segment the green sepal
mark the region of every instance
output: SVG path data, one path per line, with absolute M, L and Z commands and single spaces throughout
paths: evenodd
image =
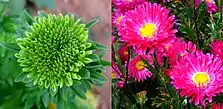
M 60 95 L 63 100 L 67 101 L 67 93 L 66 88 L 60 88 Z
M 87 23 L 85 27 L 88 28 L 90 28 L 101 21 L 99 19 L 98 17 L 96 18 L 95 18 Z
M 90 78 L 90 74 L 89 70 L 88 70 L 84 68 L 82 68 L 78 73 L 79 76 L 81 76 L 81 79 L 89 79 Z
M 50 98 L 50 94 L 46 91 L 45 91 L 42 96 L 42 101 L 45 107 L 47 107 L 49 103 Z
M 72 85 L 72 89 L 76 95 L 77 95 L 81 98 L 85 100 L 87 100 L 86 94 L 80 86 L 75 86 L 77 87 L 73 86 Z
M 14 81 L 15 82 L 21 82 L 26 78 L 26 74 L 24 73 L 19 73 L 21 74 L 17 75 Z

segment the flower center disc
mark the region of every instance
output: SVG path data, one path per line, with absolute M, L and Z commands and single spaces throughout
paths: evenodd
M 171 45 L 171 43 L 170 43 L 166 45 L 165 48 L 167 51 Z
M 128 52 L 126 51 L 125 50 L 124 55 L 128 55 Z
M 144 26 L 139 29 L 140 33 L 142 37 L 152 38 L 156 28 L 156 25 L 151 23 L 148 23 L 144 25 Z
M 123 20 L 124 16 L 119 16 L 115 21 L 115 22 L 118 26 L 122 20 Z
M 145 65 L 143 61 L 139 61 L 137 62 L 136 62 L 135 66 L 137 70 L 141 71 L 142 70 L 145 68 Z
M 205 72 L 198 72 L 194 74 L 192 78 L 194 83 L 195 83 L 197 87 L 204 86 L 206 86 L 210 80 L 210 79 L 209 75 Z
M 112 79 L 116 79 L 117 78 L 117 74 L 114 72 L 112 72 Z

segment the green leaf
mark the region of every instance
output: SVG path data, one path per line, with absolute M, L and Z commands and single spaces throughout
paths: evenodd
M 24 11 L 25 17 L 29 25 L 32 25 L 35 20 L 34 19 L 27 11 Z
M 108 47 L 98 43 L 95 43 L 98 50 L 107 51 L 110 49 Z
M 65 88 L 61 88 L 60 90 L 60 94 L 63 100 L 67 101 L 67 94 L 65 90 L 67 90 Z
M 73 85 L 71 86 L 78 86 L 82 83 L 81 82 L 77 80 L 73 80 Z
M 36 5 L 37 3 L 38 8 L 44 8 L 55 9 L 55 4 L 54 0 L 35 0 Z
M 101 60 L 101 64 L 104 66 L 111 66 L 111 62 L 105 60 Z
M 90 72 L 86 69 L 82 68 L 79 72 L 78 75 L 81 76 L 82 79 L 89 79 L 90 77 Z
M 50 96 L 48 92 L 47 91 L 43 93 L 42 97 L 42 101 L 45 107 L 47 107 L 49 103 L 49 100 Z
M 9 0 L 0 0 L 0 2 L 4 2 L 9 3 Z
M 94 25 L 98 23 L 99 23 L 99 18 L 98 17 L 88 22 L 85 27 L 88 28 L 90 28 Z
M 38 15 L 41 17 L 48 17 L 48 15 L 43 11 L 38 11 Z
M 89 58 L 93 61 L 91 62 L 96 62 L 100 61 L 99 57 L 95 54 L 91 54 L 87 57 Z
M 75 94 L 79 96 L 81 98 L 85 100 L 87 100 L 86 93 L 84 93 L 83 89 L 79 86 L 80 87 L 75 87 L 73 86 L 72 88 Z
M 5 17 L 4 15 L 3 20 L 1 23 L 1 25 L 5 32 L 11 33 L 15 33 L 16 31 L 17 26 L 15 24 L 11 18 L 9 17 Z
M 2 42 L 1 41 L 0 46 L 5 47 L 5 48 L 14 52 L 19 52 L 20 49 L 18 45 L 14 43 L 10 43 L 4 42 L 6 43 Z
M 91 84 L 89 80 L 82 80 L 82 85 L 84 83 L 85 84 L 87 89 L 90 90 L 91 90 Z
M 22 81 L 26 78 L 26 74 L 22 73 L 18 75 L 17 75 L 14 81 L 15 82 L 21 82 Z
M 9 6 L 10 12 L 11 14 L 15 14 L 23 11 L 25 6 L 25 0 L 10 0 L 9 2 Z
M 93 80 L 99 83 L 103 83 L 108 81 L 108 79 L 101 73 L 91 73 L 91 80 Z

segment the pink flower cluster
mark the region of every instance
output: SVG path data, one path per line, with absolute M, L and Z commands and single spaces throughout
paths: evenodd
M 189 41 L 185 41 L 175 36 L 178 31 L 174 26 L 176 24 L 174 15 L 170 15 L 170 12 L 167 8 L 155 3 L 145 2 L 145 0 L 113 0 L 113 3 L 116 9 L 113 16 L 113 26 L 117 28 L 118 40 L 122 43 L 118 52 L 118 57 L 113 53 L 117 59 L 121 61 L 121 67 L 125 68 L 126 72 L 129 74 L 127 79 L 132 79 L 138 82 L 142 82 L 148 78 L 150 78 L 155 75 L 149 69 L 148 64 L 153 67 L 157 64 L 161 66 L 164 65 L 163 58 L 166 57 L 171 68 L 165 69 L 167 76 L 169 76 L 172 84 L 180 95 L 187 98 L 196 105 L 202 104 L 200 105 L 206 106 L 206 100 L 211 103 L 213 97 L 223 92 L 223 42 L 219 40 L 212 43 L 210 46 L 212 49 L 212 53 L 208 53 L 206 54 L 197 48 L 195 44 Z M 122 76 L 124 73 L 119 70 L 112 71 L 116 74 L 115 78 L 120 79 L 117 85 L 118 88 L 123 88 L 124 82 Z M 206 0 L 206 4 L 209 13 L 216 12 L 217 10 L 216 6 L 213 0 Z M 113 63 L 113 68 L 119 69 L 114 61 Z M 203 1 L 200 0 L 196 0 L 197 6 Z M 154 51 L 156 54 L 154 57 Z M 156 59 L 157 63 L 154 62 Z

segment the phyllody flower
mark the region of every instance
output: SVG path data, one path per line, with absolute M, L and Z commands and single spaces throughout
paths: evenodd
M 85 24 L 81 24 L 80 19 L 74 20 L 74 15 L 68 15 L 64 16 L 60 15 L 56 16 L 57 15 L 48 15 L 45 17 L 38 17 L 38 21 L 33 24 L 30 31 L 26 33 L 26 37 L 22 39 L 18 39 L 18 44 L 21 49 L 16 55 L 20 64 L 23 68 L 22 70 L 27 79 L 26 83 L 34 82 L 32 84 L 43 87 L 47 89 L 49 88 L 51 92 L 56 93 L 59 87 L 60 88 L 68 86 L 68 87 L 73 85 L 74 81 L 78 81 L 82 79 L 83 72 L 80 73 L 80 71 L 87 70 L 82 68 L 94 60 L 89 57 L 93 51 L 88 49 L 93 45 L 88 40 L 88 28 L 85 27 Z

